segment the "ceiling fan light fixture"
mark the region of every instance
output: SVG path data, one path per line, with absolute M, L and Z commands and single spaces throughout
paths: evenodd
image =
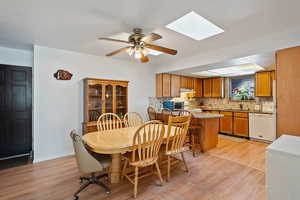
M 134 51 L 133 47 L 129 47 L 126 51 L 127 51 L 127 52 L 131 57 L 134 53 Z
M 140 51 L 135 51 L 134 56 L 135 59 L 140 59 L 142 55 L 141 55 Z

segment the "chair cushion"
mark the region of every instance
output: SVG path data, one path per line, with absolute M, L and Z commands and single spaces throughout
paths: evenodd
M 90 152 L 93 157 L 100 163 L 101 163 L 101 164 L 104 168 L 108 168 L 111 164 L 111 155 L 105 154 L 99 154 L 94 152 Z

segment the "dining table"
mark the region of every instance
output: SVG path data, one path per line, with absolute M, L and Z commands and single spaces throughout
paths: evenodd
M 120 179 L 121 171 L 121 154 L 130 151 L 134 150 L 133 139 L 136 132 L 140 126 L 135 126 L 133 127 L 128 127 L 117 129 L 109 130 L 98 132 L 98 131 L 87 133 L 81 137 L 89 150 L 99 154 L 111 154 L 112 158 L 110 169 L 110 183 L 119 183 Z M 164 125 L 165 133 L 163 137 L 165 141 L 168 136 L 168 125 Z M 169 136 L 170 137 L 174 136 L 175 128 L 171 126 L 171 130 Z

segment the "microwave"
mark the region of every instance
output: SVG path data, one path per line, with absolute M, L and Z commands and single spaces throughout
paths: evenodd
M 171 111 L 184 109 L 184 102 L 178 102 L 168 101 L 164 101 L 163 104 L 163 108 L 166 108 L 171 110 Z

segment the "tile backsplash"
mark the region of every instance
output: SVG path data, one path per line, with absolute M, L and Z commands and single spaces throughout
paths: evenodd
M 229 79 L 225 77 L 224 88 L 224 98 L 183 98 L 182 94 L 180 98 L 160 98 L 150 97 L 149 100 L 149 105 L 153 107 L 156 111 L 158 111 L 162 109 L 162 103 L 165 101 L 171 100 L 176 101 L 185 101 L 185 106 L 188 107 L 195 107 L 200 106 L 204 108 L 213 109 L 240 109 L 252 111 L 259 109 L 261 111 L 265 108 L 272 111 L 268 111 L 268 112 L 272 112 L 274 106 L 273 103 L 273 98 L 271 97 L 256 97 L 255 100 L 245 101 L 234 101 L 230 100 L 228 88 L 229 88 Z

